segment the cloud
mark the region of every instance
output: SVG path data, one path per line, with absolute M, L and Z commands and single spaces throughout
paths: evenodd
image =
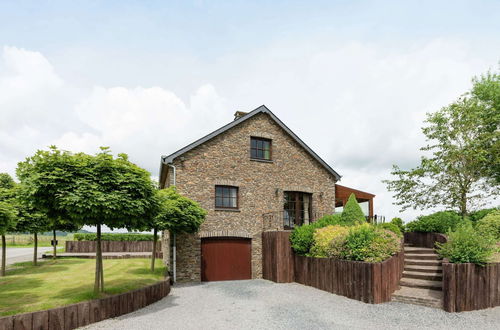
M 184 77 L 176 75 L 165 79 L 165 84 L 175 86 L 177 78 L 181 87 L 176 92 L 161 86 L 138 86 L 125 83 L 121 86 L 103 86 L 99 80 L 89 86 L 74 86 L 77 77 L 63 79 L 57 72 L 57 63 L 51 63 L 42 53 L 11 47 L 4 47 L 0 64 L 0 169 L 13 174 L 18 161 L 51 144 L 73 151 L 98 152 L 100 146 L 109 146 L 114 153 L 127 152 L 131 160 L 157 176 L 160 156 L 174 151 L 230 121 L 234 110 L 248 111 L 264 103 L 322 157 L 343 175 L 342 184 L 377 194 L 375 205 L 376 213 L 392 216 L 398 215 L 391 197 L 380 180 L 388 178 L 391 165 L 415 166 L 420 154 L 418 149 L 424 142 L 420 129 L 426 112 L 434 111 L 447 104 L 468 89 L 471 77 L 485 71 L 496 61 L 461 41 L 437 39 L 410 45 L 387 45 L 356 42 L 336 43 L 318 40 L 308 43 L 275 44 L 244 54 L 228 54 L 213 63 L 195 62 L 188 69 L 198 75 L 187 82 Z M 408 211 L 403 214 L 404 220 L 410 220 L 421 212 Z

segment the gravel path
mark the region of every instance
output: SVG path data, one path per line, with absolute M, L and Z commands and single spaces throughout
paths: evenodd
M 379 329 L 500 329 L 500 307 L 479 311 L 450 314 L 441 310 L 392 302 L 378 305 L 367 304 L 298 284 L 277 284 L 263 280 L 249 280 L 177 285 L 172 290 L 169 296 L 161 301 L 133 313 L 91 325 L 86 329 L 253 329 Z

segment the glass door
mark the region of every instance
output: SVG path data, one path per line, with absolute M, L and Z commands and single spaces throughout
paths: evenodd
M 286 191 L 284 194 L 284 229 L 292 229 L 296 226 L 309 223 L 311 218 L 312 202 L 312 195 L 309 193 L 298 192 L 294 192 Z

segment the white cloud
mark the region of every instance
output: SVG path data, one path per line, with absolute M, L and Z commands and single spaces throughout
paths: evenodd
M 199 62 L 188 68 L 202 78 L 180 83 L 185 88 L 177 93 L 162 87 L 105 87 L 97 80 L 94 85 L 83 88 L 73 88 L 71 77 L 63 79 L 57 74 L 57 63 L 52 64 L 41 53 L 4 46 L 0 70 L 0 161 L 1 171 L 14 172 L 16 162 L 42 148 L 54 143 L 64 149 L 94 153 L 102 146 L 110 146 L 114 153 L 125 152 L 135 162 L 156 176 L 161 155 L 170 153 L 230 121 L 234 110 L 246 111 L 264 103 L 321 156 L 343 175 L 342 184 L 375 193 L 375 211 L 391 217 L 398 214 L 381 180 L 386 179 L 393 163 L 408 167 L 416 163 L 423 140 L 420 130 L 426 112 L 433 111 L 449 103 L 469 87 L 471 77 L 485 71 L 496 62 L 488 54 L 484 55 L 462 41 L 434 40 L 415 45 L 386 47 L 382 45 L 353 42 L 342 44 L 329 43 L 317 44 L 298 43 L 260 48 L 256 53 L 228 55 L 209 65 Z M 413 218 L 418 212 L 409 211 L 402 215 L 407 220 Z M 180 77 L 174 76 L 164 81 L 173 86 Z M 179 95 L 187 95 L 184 101 Z

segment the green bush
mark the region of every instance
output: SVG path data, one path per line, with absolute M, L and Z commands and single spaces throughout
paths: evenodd
M 446 258 L 453 263 L 473 263 L 483 265 L 490 261 L 493 254 L 496 249 L 495 243 L 491 236 L 483 235 L 475 230 L 470 222 L 468 221 L 459 225 L 458 225 L 455 231 L 450 230 L 447 234 L 449 240 L 445 243 L 436 243 L 438 253 L 442 258 Z
M 318 227 L 317 223 L 311 223 L 311 224 L 299 226 L 295 227 L 290 236 L 290 240 L 292 248 L 297 254 L 302 255 L 307 255 L 309 252 L 314 242 L 314 232 Z
M 381 223 L 377 225 L 378 228 L 385 229 L 390 231 L 394 233 L 399 237 L 401 237 L 403 236 L 402 232 L 399 227 L 395 224 L 391 222 L 389 223 Z
M 446 233 L 449 229 L 454 230 L 458 224 L 462 222 L 462 217 L 455 212 L 451 211 L 441 211 L 425 216 L 421 216 L 406 225 L 406 232 L 425 232 Z
M 332 215 L 326 215 L 319 219 L 315 222 L 317 227 L 320 228 L 333 225 L 342 225 L 341 214 L 334 214 Z
M 343 224 L 348 225 L 353 225 L 367 222 L 366 221 L 366 218 L 358 203 L 354 194 L 351 194 L 345 206 L 341 215 L 341 219 Z
M 311 256 L 318 257 L 330 257 L 339 258 L 342 253 L 342 249 L 345 242 L 345 238 L 349 231 L 348 227 L 337 225 L 331 225 L 322 228 L 316 229 L 313 235 L 314 238 L 314 242 L 310 252 Z
M 392 219 L 390 223 L 394 224 L 395 225 L 399 228 L 400 232 L 403 233 L 405 229 L 404 229 L 405 227 L 401 218 L 397 217 L 396 217 Z
M 477 232 L 483 235 L 490 236 L 496 241 L 500 241 L 500 210 L 495 210 L 487 214 L 487 215 L 477 222 L 476 227 Z
M 400 240 L 393 232 L 386 230 L 367 224 L 362 224 L 350 228 L 349 233 L 346 237 L 342 253 L 342 259 L 351 260 L 371 262 L 380 262 L 389 258 L 400 250 L 401 247 Z
M 101 236 L 101 240 L 112 241 L 153 241 L 153 234 L 125 233 L 102 233 Z M 73 238 L 79 241 L 95 241 L 97 238 L 95 233 L 75 233 Z
M 468 219 L 469 219 L 474 222 L 476 222 L 480 220 L 492 212 L 497 211 L 497 212 L 500 211 L 498 208 L 491 208 L 487 209 L 483 209 L 472 212 L 468 215 Z

